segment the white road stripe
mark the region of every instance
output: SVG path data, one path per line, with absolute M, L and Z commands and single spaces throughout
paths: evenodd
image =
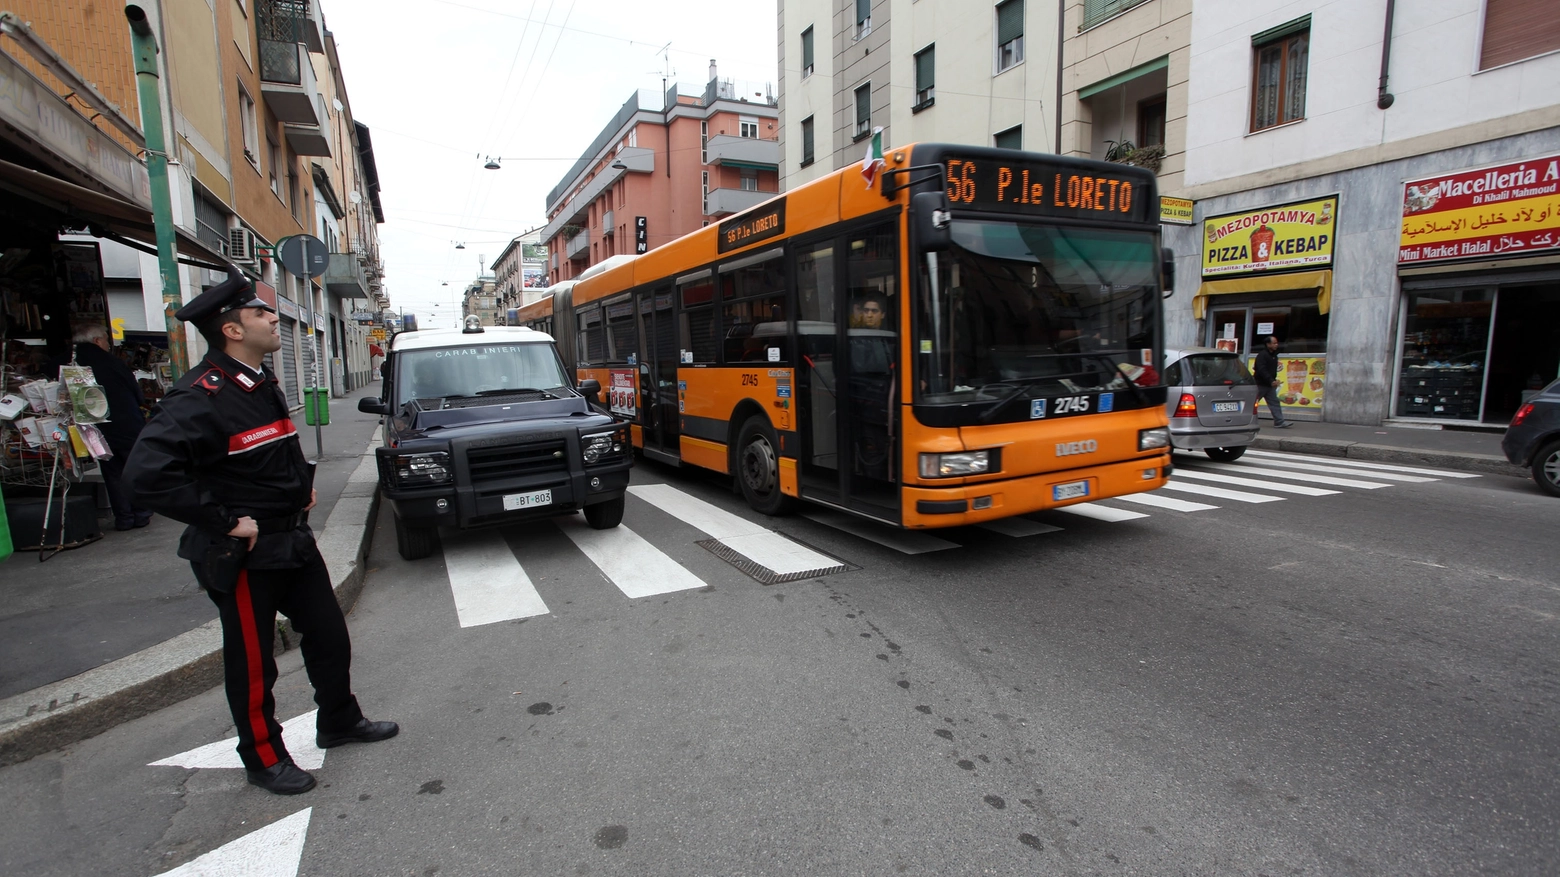
M 1220 508 L 1213 505 L 1176 499 L 1171 497 L 1160 496 L 1155 493 L 1140 493 L 1114 497 L 1113 499 L 1182 512 L 1192 512 Z
M 595 565 L 630 599 L 704 587 L 706 583 L 626 526 L 620 526 L 605 530 L 595 530 L 579 516 L 567 516 L 556 520 L 558 526 Z
M 1437 478 L 1382 471 L 1364 470 L 1283 459 L 1263 459 L 1255 461 L 1238 460 L 1233 463 L 1234 466 L 1243 467 L 1255 465 L 1262 466 L 1273 466 L 1310 472 L 1350 476 L 1362 476 L 1382 480 L 1409 483 L 1427 483 L 1436 481 Z
M 1083 503 L 1057 508 L 1053 510 L 1107 522 L 1120 522 L 1149 516 L 1142 513 L 1088 503 Z
M 243 875 L 247 877 L 297 877 L 312 813 L 310 806 L 265 827 L 244 835 L 171 870 L 163 872 L 159 877 L 210 877 L 214 875 Z
M 1427 475 L 1443 478 L 1470 479 L 1482 477 L 1476 473 L 1457 472 L 1420 467 L 1404 466 L 1339 458 L 1284 453 L 1256 450 L 1248 450 L 1247 455 L 1272 458 L 1282 458 L 1371 470 L 1393 471 Z
M 547 614 L 549 610 L 500 532 L 495 530 L 463 531 L 444 529 L 441 534 L 445 564 L 460 624 L 463 628 Z
M 906 554 L 919 554 L 959 547 L 958 544 L 917 531 L 895 529 L 839 512 L 827 511 L 809 511 L 802 514 L 805 518 L 846 533 Z
M 1015 538 L 1022 538 L 1030 536 L 1063 531 L 1061 527 L 1034 521 L 1021 517 L 1008 517 L 987 522 L 977 525 L 982 529 Z
M 1177 467 L 1172 479 L 1189 479 L 1263 489 L 1286 493 L 1309 496 L 1319 496 L 1339 494 L 1341 491 L 1330 490 L 1283 483 L 1262 481 L 1254 479 L 1192 470 L 1182 467 Z
M 1236 462 L 1234 470 L 1246 474 L 1265 476 L 1271 478 L 1289 479 L 1335 486 L 1350 487 L 1362 489 L 1377 489 L 1390 487 L 1390 484 L 1342 478 L 1292 470 L 1250 466 Z
M 283 722 L 282 742 L 296 764 L 306 770 L 317 770 L 323 765 L 326 752 L 315 744 L 317 709 Z M 167 766 L 194 769 L 242 769 L 244 766 L 236 752 L 236 735 L 148 764 L 148 766 Z
M 1180 483 L 1172 476 L 1171 480 L 1159 489 L 1168 490 L 1248 503 L 1262 503 L 1284 501 L 1284 497 L 1271 496 L 1196 484 Z
M 629 487 L 629 493 L 720 541 L 725 546 L 773 572 L 781 575 L 837 567 L 840 561 L 809 549 L 761 525 L 731 513 L 667 484 L 655 484 Z

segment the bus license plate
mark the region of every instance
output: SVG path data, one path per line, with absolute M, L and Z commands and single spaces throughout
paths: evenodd
M 503 496 L 503 508 L 507 511 L 524 509 L 550 505 L 552 500 L 550 489 L 528 493 L 507 495 Z
M 1088 480 L 1053 485 L 1053 501 L 1060 501 L 1089 496 L 1089 485 Z
M 1238 413 L 1241 409 L 1241 401 L 1217 401 L 1213 403 L 1213 409 L 1215 413 Z

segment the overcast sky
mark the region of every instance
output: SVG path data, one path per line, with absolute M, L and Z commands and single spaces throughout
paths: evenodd
M 667 43 L 674 80 L 703 86 L 713 57 L 721 78 L 776 83 L 776 5 L 769 0 L 321 0 L 326 26 L 335 36 L 354 117 L 371 129 L 386 221 L 379 232 L 391 304 L 422 316 L 457 311 L 459 294 L 479 273 L 485 273 L 511 238 L 545 222 L 545 198 L 629 96 L 640 88 L 659 91 L 666 61 L 660 52 Z M 486 156 L 502 157 L 502 170 L 484 170 Z M 449 317 L 434 324 L 454 325 Z

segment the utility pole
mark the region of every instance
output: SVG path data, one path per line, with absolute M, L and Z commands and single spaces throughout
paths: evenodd
M 123 9 L 131 30 L 142 126 L 146 143 L 146 156 L 158 257 L 172 377 L 176 380 L 186 371 L 188 359 L 183 323 L 174 316 L 182 301 L 175 250 L 175 233 L 169 184 L 168 165 L 157 60 L 158 44 L 145 12 L 140 6 L 129 4 Z

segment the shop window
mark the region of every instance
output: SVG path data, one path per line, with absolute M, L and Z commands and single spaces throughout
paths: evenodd
M 1555 16 L 1551 0 L 1486 0 L 1478 69 L 1484 70 L 1560 50 L 1560 16 Z
M 1309 15 L 1253 37 L 1253 65 L 1254 73 L 1251 121 L 1252 132 L 1304 119 L 1308 76 Z
M 1487 289 L 1414 292 L 1406 295 L 1397 416 L 1460 420 L 1479 420 L 1485 363 L 1494 307 L 1494 291 Z

